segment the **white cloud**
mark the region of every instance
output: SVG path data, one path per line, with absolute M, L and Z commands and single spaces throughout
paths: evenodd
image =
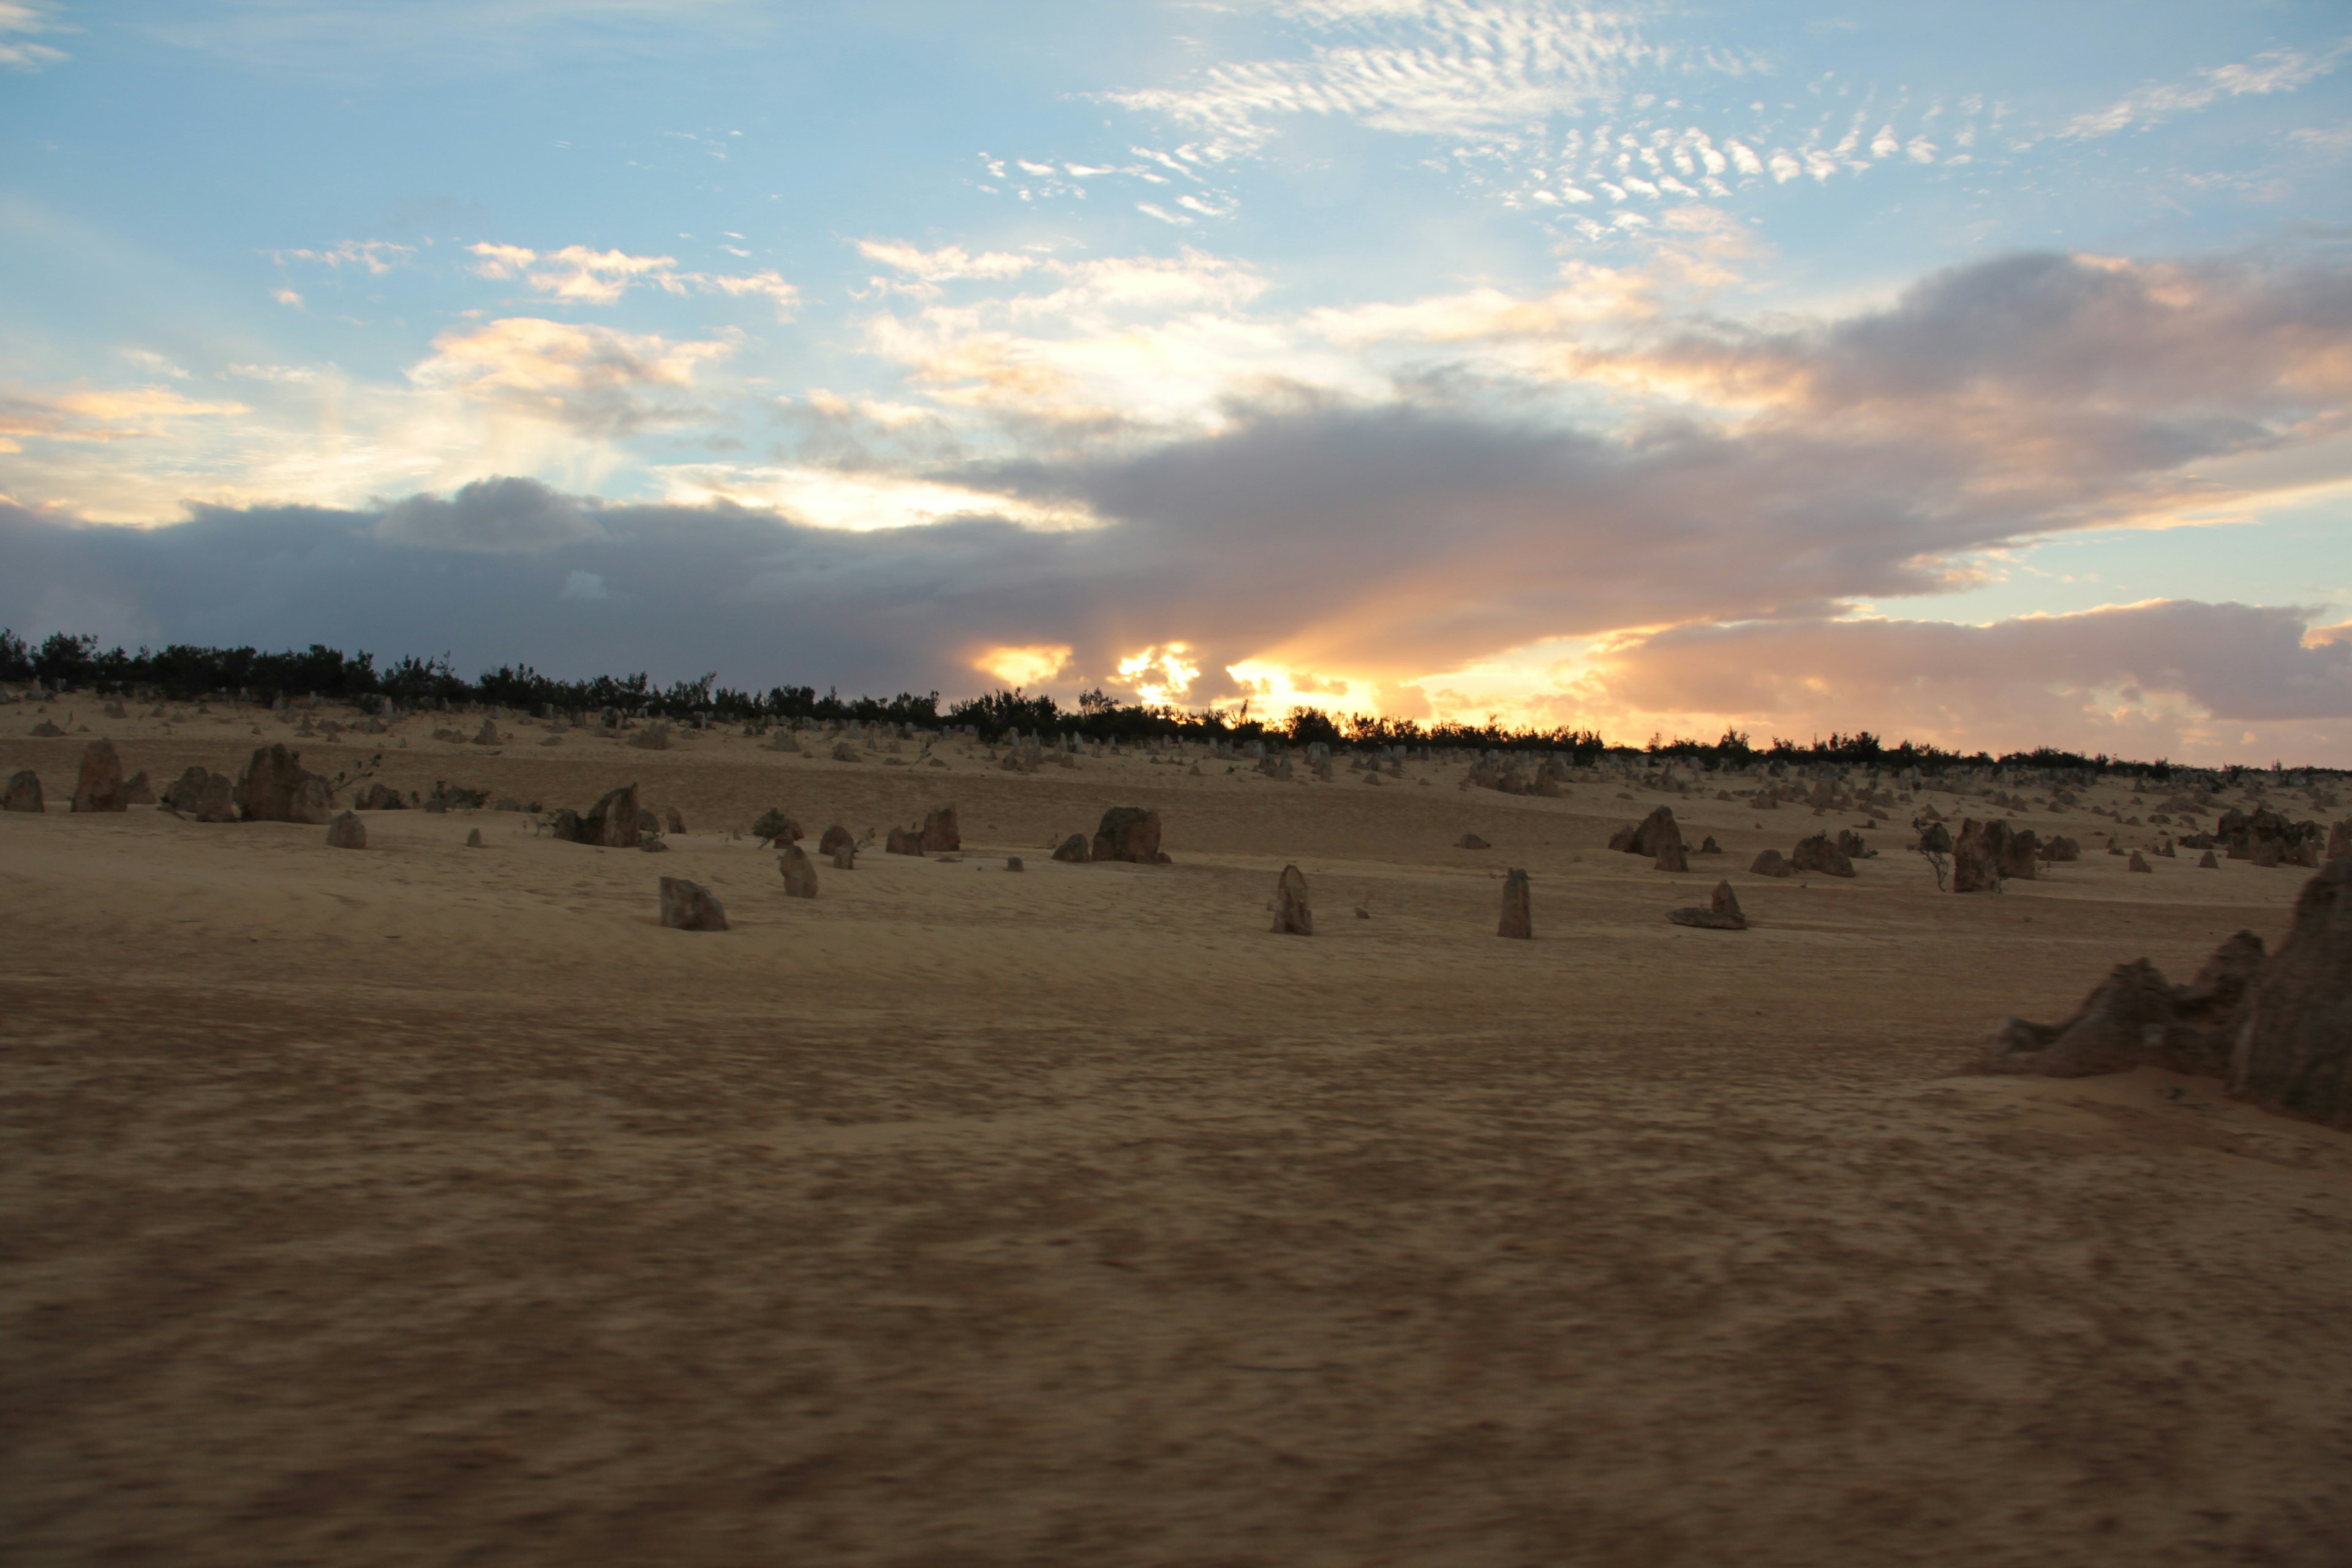
M 630 287 L 644 284 L 676 296 L 695 292 L 739 298 L 761 297 L 773 300 L 780 321 L 791 320 L 799 301 L 799 290 L 772 269 L 744 275 L 679 271 L 674 257 L 637 256 L 615 249 L 598 251 L 574 244 L 545 254 L 525 247 L 480 241 L 467 247 L 480 259 L 471 270 L 494 281 L 521 277 L 535 290 L 569 302 L 599 305 L 616 304 Z
M 2225 98 L 2293 91 L 2334 70 L 2349 45 L 2341 44 L 2323 54 L 2312 55 L 2286 49 L 2267 51 L 2248 61 L 2201 69 L 2193 80 L 2147 85 L 2104 109 L 2075 116 L 2060 133 L 2069 139 L 2092 139 L 2113 134 L 2135 126 L 2148 126 L 2181 113 L 2200 110 Z
M 63 62 L 71 57 L 51 45 L 30 41 L 31 35 L 73 30 L 55 22 L 53 7 L 28 0 L 0 0 L 0 68 L 28 72 L 41 70 Z

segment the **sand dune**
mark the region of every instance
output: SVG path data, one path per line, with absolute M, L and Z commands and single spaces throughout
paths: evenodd
M 330 851 L 320 827 L 64 814 L 86 724 L 160 784 L 194 763 L 229 772 L 289 726 L 254 712 L 105 721 L 54 707 L 64 738 L 26 739 L 33 710 L 6 709 L 0 770 L 39 769 L 52 810 L 0 816 L 6 905 L 5 1535 L 9 1561 L 1442 1563 L 2339 1563 L 2352 1560 L 2352 1138 L 2225 1101 L 2215 1084 L 2152 1072 L 2063 1082 L 1967 1074 L 2003 1014 L 2063 1017 L 2115 961 L 2145 954 L 2180 976 L 2242 925 L 2276 942 L 2305 872 L 2168 858 L 2131 875 L 2086 810 L 2005 817 L 2084 839 L 2085 858 L 1998 896 L 1945 897 L 1889 823 L 1854 879 L 1746 876 L 1756 851 L 1863 820 L 1579 783 L 1559 800 L 1456 789 L 1460 770 L 1417 763 L 1378 788 L 1102 756 L 1024 776 L 950 743 L 945 768 L 778 754 L 742 736 L 688 735 L 667 752 L 521 725 L 497 749 L 394 735 L 295 740 L 306 765 L 426 792 L 437 779 L 575 809 L 625 781 L 688 822 L 660 856 L 553 842 L 518 812 L 370 812 L 364 853 Z M 862 834 L 958 804 L 961 858 L 866 855 L 798 901 L 742 829 L 769 806 Z M 1047 847 L 1125 803 L 1160 810 L 1171 866 L 1060 865 Z M 1727 849 L 1678 876 L 1601 847 L 1659 802 Z M 679 933 L 655 922 L 659 875 L 710 888 L 734 929 Z M 1313 889 L 1316 936 L 1272 935 L 1265 904 L 1286 861 Z M 1665 923 L 1727 874 L 1754 929 L 1723 933 Z M 1534 940 L 1494 937 L 1502 873 L 1532 873 Z

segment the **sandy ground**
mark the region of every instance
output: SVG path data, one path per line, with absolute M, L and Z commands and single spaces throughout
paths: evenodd
M 51 813 L 2 816 L 0 1557 L 12 1563 L 2346 1564 L 2352 1541 L 2352 1138 L 2225 1102 L 2214 1084 L 2152 1073 L 2060 1083 L 1966 1074 L 2001 1015 L 2063 1017 L 2114 962 L 2147 954 L 2179 980 L 2242 925 L 2278 941 L 2302 872 L 2105 857 L 2105 819 L 1933 803 L 2083 837 L 2087 858 L 1997 897 L 1942 897 L 1891 823 L 1853 882 L 1747 876 L 1754 851 L 1858 820 L 1673 796 L 1678 817 L 1731 851 L 1678 877 L 1601 846 L 1666 795 L 1580 784 L 1559 801 L 1456 790 L 1457 769 L 1304 784 L 1117 757 L 1014 776 L 955 746 L 944 769 L 784 756 L 709 735 L 658 754 L 525 725 L 497 751 L 399 735 L 299 742 L 306 764 L 426 789 L 438 778 L 575 808 L 629 779 L 688 823 L 660 857 L 551 843 L 514 813 L 372 813 L 366 853 L 329 851 L 320 828 L 64 814 L 83 734 L 34 741 L 29 705 L 0 710 L 0 770 L 39 769 Z M 960 805 L 961 859 L 868 856 L 810 902 L 785 900 L 773 857 L 726 834 L 771 805 L 858 832 Z M 66 708 L 162 783 L 193 761 L 227 771 L 287 727 L 263 714 L 119 722 Z M 1171 867 L 1058 866 L 1045 846 L 1122 803 L 1161 810 Z M 711 887 L 736 929 L 682 934 L 655 923 L 659 874 Z M 1727 873 L 1756 928 L 1726 934 L 1664 922 Z M 1309 878 L 1317 936 L 1266 931 L 1275 872 L 1294 859 Z M 1533 873 L 1536 940 L 1493 936 L 1503 868 Z

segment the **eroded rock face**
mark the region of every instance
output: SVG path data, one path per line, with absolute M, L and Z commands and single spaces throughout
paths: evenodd
M 925 853 L 953 853 L 961 850 L 956 805 L 950 804 L 936 808 L 927 813 L 919 836 L 919 847 Z
M 1748 926 L 1732 888 L 1727 881 L 1721 881 L 1714 889 L 1710 905 L 1706 907 L 1691 906 L 1670 910 L 1666 919 L 1676 924 L 1702 929 L 1745 930 Z
M 2067 1023 L 2052 1026 L 2013 1017 L 2004 1021 L 1986 1066 L 1990 1071 L 2068 1077 L 2122 1071 L 2150 1065 L 2185 1073 L 2221 1074 L 2246 1011 L 2250 984 L 2264 969 L 2261 940 L 2243 931 L 2225 942 L 2188 986 L 2172 987 L 2147 959 L 2116 965 Z
M 2040 859 L 2046 863 L 2064 863 L 2080 861 L 2081 854 L 2079 841 L 2063 835 L 2058 835 L 2041 844 L 2037 851 Z
M 675 805 L 665 807 L 664 816 L 666 830 L 672 835 L 684 835 L 687 830 L 682 815 Z
M 797 844 L 787 841 L 778 862 L 786 895 L 793 898 L 814 899 L 818 891 L 817 873 L 813 861 Z
M 1655 859 L 1670 843 L 1679 849 L 1683 845 L 1682 836 L 1670 807 L 1660 805 L 1641 824 L 1622 828 L 1612 836 L 1608 846 L 1612 850 L 1639 855 Z
M 1777 849 L 1767 848 L 1759 853 L 1751 863 L 1749 869 L 1751 874 L 1777 878 L 1787 878 L 1794 875 L 1794 868 Z
M 1856 875 L 1851 860 L 1824 834 L 1817 834 L 1801 840 L 1796 846 L 1790 861 L 1795 870 L 1850 879 Z
M 1090 844 L 1086 836 L 1073 832 L 1054 850 L 1052 858 L 1058 862 L 1076 864 L 1088 863 L 1092 858 Z
M 836 856 L 841 850 L 855 848 L 855 838 L 845 827 L 837 824 L 827 828 L 820 837 L 818 848 L 820 854 L 829 857 Z
M 2198 863 L 2198 868 L 2219 869 L 2219 862 L 2211 849 L 2208 849 L 2201 854 Z
M 2288 937 L 2248 989 L 2243 1024 L 2231 1059 L 2231 1089 L 2267 1107 L 2340 1128 L 2352 1129 L 2352 856 L 2334 858 L 2302 889 Z
M 74 813 L 116 813 L 127 810 L 128 803 L 124 797 L 124 778 L 121 760 L 110 742 L 100 738 L 89 743 L 81 760 L 69 809 Z
M 1673 872 L 1687 872 L 1689 868 L 1687 855 L 1684 846 L 1679 842 L 1673 842 L 1662 848 L 1654 863 L 1654 869 Z
M 1704 856 L 1723 854 L 1724 852 L 1712 835 L 1706 837 L 1696 853 Z
M 244 776 L 236 786 L 236 802 L 246 821 L 275 821 L 325 826 L 333 813 L 333 800 L 325 780 L 299 767 L 299 754 L 278 743 L 254 751 Z
M 642 835 L 641 806 L 635 784 L 607 792 L 581 821 L 582 841 L 595 847 L 625 848 L 637 847 Z
M 39 814 L 45 811 L 45 800 L 37 774 L 32 769 L 19 770 L 9 777 L 4 792 L 0 792 L 0 810 Z
M 1141 864 L 1165 864 L 1168 858 L 1160 851 L 1161 823 L 1157 812 L 1137 807 L 1116 807 L 1106 810 L 1091 845 L 1091 858 L 1097 861 L 1118 861 Z
M 363 850 L 366 847 L 366 829 L 362 820 L 354 812 L 345 811 L 336 816 L 328 826 L 327 844 L 331 848 Z
M 919 831 L 894 826 L 887 832 L 885 848 L 887 854 L 919 857 L 923 854 Z
M 156 797 L 145 771 L 142 770 L 124 783 L 122 796 L 126 805 L 152 805 L 156 804 Z
M 719 900 L 700 885 L 683 879 L 662 877 L 659 883 L 660 923 L 667 928 L 692 931 L 723 931 L 729 929 L 726 914 Z
M 2315 843 L 2325 836 L 2316 822 L 2296 824 L 2269 808 L 2257 808 L 2252 815 L 2235 807 L 2222 814 L 2210 837 L 2230 859 L 2251 859 L 2265 867 L 2301 862 L 2295 854 L 2308 839 Z
M 1524 869 L 1513 868 L 1508 871 L 1503 885 L 1497 934 L 1503 938 L 1531 939 L 1531 911 L 1529 878 Z M 1678 837 L 1672 847 L 1678 858 L 1682 850 Z
M 354 809 L 364 811 L 405 809 L 405 802 L 399 793 L 380 782 L 370 782 L 358 792 L 353 803 Z
M 1277 934 L 1313 935 L 1313 919 L 1304 876 L 1295 864 L 1286 866 L 1279 877 L 1274 902 L 1273 931 Z

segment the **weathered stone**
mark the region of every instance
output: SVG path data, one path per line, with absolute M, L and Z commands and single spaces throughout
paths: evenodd
M 640 837 L 656 835 L 662 831 L 661 819 L 649 808 L 640 807 L 636 816 Z
M 487 847 L 480 830 L 478 826 L 469 830 L 466 843 L 466 847 L 472 848 Z
M 327 836 L 327 847 L 342 849 L 364 849 L 366 846 L 366 830 L 362 819 L 352 811 L 344 811 L 336 816 L 329 825 Z
M 2138 850 L 2135 850 L 2129 855 L 2126 869 L 2129 872 L 2152 874 L 2152 867 Z
M 234 784 L 226 775 L 215 773 L 200 766 L 192 766 L 163 792 L 161 802 L 164 808 L 203 823 L 231 823 L 239 820 Z
M 561 841 L 577 843 L 589 843 L 585 824 L 580 814 L 568 808 L 556 811 L 548 826 L 549 835 Z
M 778 861 L 786 896 L 811 900 L 817 897 L 818 884 L 816 868 L 808 855 L 795 843 L 785 841 Z
M 862 761 L 862 754 L 846 741 L 836 742 L 831 752 L 831 758 L 837 762 L 856 763 Z
M 1983 824 L 1970 818 L 1965 819 L 1954 850 L 1953 891 L 1962 893 L 1983 890 L 1998 890 L 2006 871 L 2011 836 L 2006 822 L 1996 819 Z
M 1690 906 L 1669 910 L 1666 919 L 1679 925 L 1704 929 L 1745 930 L 1748 924 L 1734 891 L 1727 881 L 1720 881 L 1714 889 L 1709 907 Z
M 1849 828 L 1839 830 L 1834 842 L 1835 847 L 1840 854 L 1851 859 L 1859 859 L 1868 858 L 1870 854 L 1859 834 Z
M 851 842 L 842 842 L 830 852 L 829 858 L 835 868 L 844 871 L 854 870 L 857 851 L 856 846 Z
M 32 736 L 39 738 L 60 738 L 67 732 L 52 721 L 44 720 L 32 727 L 28 733 Z
M 2257 868 L 2276 868 L 2284 862 L 2286 847 L 2279 838 L 2261 838 L 2252 841 L 2249 858 Z M 2233 849 L 2231 858 L 2238 858 Z
M 2002 851 L 2001 874 L 2005 879 L 2033 879 L 2035 876 L 2036 857 L 2039 847 L 2036 836 L 2030 830 L 2013 830 Z
M 502 743 L 501 738 L 493 721 L 486 717 L 480 729 L 473 739 L 474 745 L 495 746 Z
M 2325 851 L 2326 858 L 2331 860 L 2352 855 L 2352 818 L 2347 818 L 2335 824 L 2330 829 Z
M 713 895 L 698 884 L 683 879 L 662 877 L 659 885 L 660 922 L 664 927 L 681 930 L 721 931 L 730 929 L 724 910 Z
M 1852 861 L 1823 834 L 1816 834 L 1801 840 L 1795 847 L 1790 862 L 1795 871 L 1851 879 L 1855 875 Z
M 2250 1004 L 2252 984 L 2264 969 L 2261 939 L 2242 930 L 2222 944 L 2188 986 L 2171 987 L 2146 959 L 2116 966 L 2069 1022 L 2057 1026 L 2036 1025 L 2016 1017 L 2004 1021 L 1987 1065 L 1989 1070 L 2068 1077 L 2127 1070 L 2151 1065 L 2186 1073 L 2221 1074 L 2226 1068 Z
M 634 784 L 607 792 L 582 820 L 582 841 L 595 847 L 622 848 L 635 847 L 642 834 L 641 811 L 637 786 Z
M 0 791 L 0 810 L 37 814 L 45 811 L 45 800 L 37 774 L 32 769 L 20 770 L 9 777 L 4 793 Z
M 1660 805 L 1640 824 L 1621 828 L 1612 836 L 1608 845 L 1612 850 L 1638 855 L 1655 859 L 1670 843 L 1678 847 L 1684 843 L 1671 807 Z
M 278 743 L 254 751 L 244 776 L 236 786 L 236 803 L 247 821 L 278 821 L 324 826 L 333 814 L 333 801 L 326 781 L 299 767 L 299 754 Z
M 1022 872 L 1024 868 L 1022 858 L 1017 856 L 1007 858 L 1004 868 L 1007 872 Z
M 353 808 L 362 811 L 397 810 L 405 808 L 405 803 L 400 793 L 379 782 L 370 782 L 358 792 L 353 803 Z
M 1531 939 L 1531 912 L 1529 879 L 1525 869 L 1510 868 L 1503 883 L 1497 933 L 1501 938 Z M 1673 847 L 1678 854 L 1681 847 L 1678 838 Z
M 2267 1107 L 2343 1129 L 2352 1129 L 2352 856 L 2333 858 L 2301 889 L 2288 937 L 2248 992 L 2245 1019 L 2231 1061 L 2232 1091 Z
M 1685 847 L 1678 840 L 1664 845 L 1654 862 L 1654 869 L 1671 872 L 1687 872 L 1689 868 Z
M 855 849 L 855 837 L 843 826 L 836 824 L 825 829 L 819 841 L 818 853 L 829 857 L 835 857 L 843 848 Z
M 1719 855 L 1725 852 L 1712 835 L 1705 837 L 1697 852 L 1701 855 Z
M 125 782 L 122 791 L 122 798 L 127 805 L 152 805 L 156 804 L 156 796 L 145 771 L 142 770 Z
M 956 807 L 950 804 L 933 809 L 927 813 L 919 836 L 919 850 L 928 853 L 951 853 L 961 851 L 961 839 Z
M 85 748 L 69 808 L 72 813 L 116 813 L 128 809 L 123 792 L 124 780 L 121 761 L 110 741 L 100 739 L 90 742 Z
M 1092 857 L 1089 842 L 1084 835 L 1072 833 L 1053 852 L 1053 858 L 1058 862 L 1082 864 L 1089 862 Z
M 1491 847 L 1491 844 L 1474 833 L 1465 833 L 1454 847 L 1467 850 L 1484 850 Z
M 1274 904 L 1273 932 L 1279 934 L 1313 935 L 1313 920 L 1304 876 L 1295 865 L 1287 865 L 1279 876 Z
M 2219 861 L 2211 849 L 2207 849 L 2201 855 L 2198 862 L 2198 868 L 2219 868 Z
M 1759 853 L 1752 862 L 1749 870 L 1751 874 L 1777 878 L 1787 878 L 1794 875 L 1794 868 L 1777 849 L 1768 848 Z
M 919 857 L 923 854 L 919 831 L 894 826 L 887 831 L 885 848 L 887 854 Z
M 1158 812 L 1138 807 L 1116 807 L 1106 810 L 1091 844 L 1091 859 L 1097 861 L 1115 861 L 1142 864 L 1165 864 L 1169 858 L 1160 851 L 1161 826 Z
M 751 831 L 761 847 L 772 843 L 780 846 L 798 841 L 805 835 L 797 821 L 776 808 L 770 808 L 755 820 Z
M 656 720 L 648 724 L 646 728 L 632 735 L 626 742 L 631 748 L 653 751 L 666 751 L 671 748 L 671 736 L 669 727 L 666 721 Z
M 2079 861 L 2081 854 L 2079 841 L 2063 835 L 2054 835 L 2049 839 L 2040 844 L 2036 851 L 2040 859 L 2046 863 L 2064 863 Z
M 666 829 L 669 834 L 683 835 L 687 830 L 681 812 L 674 805 L 664 807 L 664 817 Z

